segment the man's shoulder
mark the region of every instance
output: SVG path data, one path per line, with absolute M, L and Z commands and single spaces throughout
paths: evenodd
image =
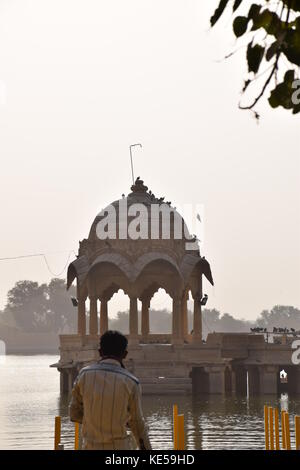
M 111 365 L 113 364 L 95 362 L 95 363 L 89 365 L 84 367 L 80 370 L 79 375 L 82 376 L 86 374 L 86 373 L 95 372 L 109 372 L 117 374 L 121 376 L 124 376 L 130 379 L 138 385 L 139 385 L 139 381 L 137 377 L 136 377 L 130 372 L 126 369 L 119 366 Z

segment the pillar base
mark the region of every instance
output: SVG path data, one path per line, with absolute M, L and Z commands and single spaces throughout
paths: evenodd
M 184 344 L 184 340 L 181 338 L 172 338 L 171 343 L 174 346 L 183 346 Z
M 129 335 L 128 341 L 128 345 L 131 347 L 139 347 L 139 338 L 137 337 L 130 337 Z
M 202 344 L 202 337 L 200 336 L 196 336 L 192 335 L 192 343 L 195 344 Z
M 277 394 L 278 390 L 278 376 L 279 372 L 278 367 L 274 366 L 264 366 L 266 367 L 261 367 L 259 370 L 259 374 L 260 382 L 259 380 L 260 389 L 260 393 L 263 394 Z
M 211 366 L 210 366 L 206 368 L 208 373 L 209 373 L 209 393 L 212 394 L 225 394 L 225 377 L 224 373 L 225 371 L 223 367 Z

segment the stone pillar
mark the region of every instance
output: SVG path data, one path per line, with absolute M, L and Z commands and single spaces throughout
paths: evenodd
M 188 296 L 188 292 L 186 292 L 182 300 L 181 310 L 182 314 L 182 322 L 183 336 L 184 340 L 187 340 L 188 336 L 188 313 L 187 304 Z
M 247 396 L 247 371 L 245 367 L 241 366 L 236 366 L 233 371 L 233 393 L 235 390 L 235 394 L 238 396 Z
M 137 302 L 137 298 L 135 297 L 130 297 L 130 301 L 129 322 L 129 341 L 131 345 L 137 345 L 138 343 L 138 315 Z
M 142 338 L 147 337 L 150 331 L 149 316 L 150 299 L 148 298 L 143 298 L 142 300 L 142 304 L 141 323 L 141 328 Z
M 279 368 L 275 366 L 263 366 L 259 368 L 260 378 L 260 393 L 263 394 L 277 394 L 278 388 L 278 380 Z
M 261 392 L 263 395 L 263 390 L 261 387 L 261 380 L 259 368 L 256 366 L 250 366 L 247 371 L 248 377 L 248 392 L 249 396 L 256 396 L 260 394 Z
M 71 393 L 73 388 L 74 380 L 73 372 L 72 369 L 68 369 L 68 373 L 67 371 L 68 377 L 68 393 Z
M 236 375 L 236 371 L 234 370 L 232 370 L 232 394 L 235 395 L 237 394 L 237 390 Z
M 202 343 L 202 316 L 200 300 L 201 302 L 201 295 L 199 294 L 195 294 L 197 295 L 193 296 L 194 302 L 193 324 L 193 330 L 192 341 L 195 343 Z
M 86 314 L 85 303 L 85 299 L 81 297 L 79 297 L 78 302 L 78 324 L 77 331 L 79 335 L 86 335 Z
M 182 323 L 181 302 L 181 298 L 173 298 L 173 302 L 172 321 L 172 344 L 183 344 Z
M 225 372 L 224 367 L 213 366 L 206 369 L 209 374 L 209 393 L 212 394 L 224 394 L 225 392 Z
M 60 392 L 63 396 L 63 394 L 67 394 L 68 392 L 69 381 L 68 380 L 68 373 L 64 370 L 60 370 Z
M 98 327 L 97 308 L 97 297 L 93 296 L 91 297 L 90 298 L 90 315 L 89 330 L 89 334 L 92 335 L 97 335 L 98 331 Z
M 108 329 L 108 301 L 105 297 L 104 299 L 101 299 L 100 312 L 100 335 L 103 335 Z
M 295 386 L 294 393 L 298 395 L 300 395 L 300 366 L 295 365 L 293 368 L 295 373 Z

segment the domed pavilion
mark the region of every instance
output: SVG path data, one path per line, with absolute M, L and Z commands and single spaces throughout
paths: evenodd
M 266 393 L 276 393 L 279 389 L 279 371 L 284 368 L 288 373 L 291 392 L 300 393 L 299 367 L 291 362 L 292 354 L 291 344 L 278 344 L 266 342 L 263 334 L 241 333 L 208 333 L 205 344 L 202 340 L 202 328 L 201 305 L 205 303 L 202 291 L 203 275 L 213 285 L 213 281 L 209 263 L 200 254 L 197 239 L 189 234 L 185 223 L 178 211 L 162 197 L 156 197 L 138 177 L 127 197 L 123 196 L 100 212 L 92 224 L 88 238 L 80 242 L 77 259 L 70 264 L 68 270 L 68 289 L 76 279 L 78 312 L 78 334 L 60 334 L 60 361 L 53 365 L 60 373 L 60 388 L 62 393 L 70 393 L 75 378 L 82 367 L 98 359 L 99 334 L 104 333 L 108 327 L 109 301 L 115 293 L 122 289 L 129 298 L 129 353 L 125 363 L 127 368 L 138 377 L 144 394 L 179 394 L 183 393 L 206 394 L 216 394 L 235 393 L 239 395 Z M 170 334 L 154 334 L 150 331 L 149 312 L 152 297 L 162 287 L 172 299 L 172 330 Z M 193 301 L 193 321 L 192 332 L 188 332 L 187 303 L 189 296 Z M 142 302 L 140 330 L 138 319 L 138 299 Z
M 80 242 L 77 259 L 69 265 L 67 279 L 68 289 L 76 279 L 77 287 L 78 313 L 78 335 L 82 336 L 103 334 L 108 328 L 109 300 L 121 289 L 129 298 L 129 342 L 131 346 L 160 341 L 178 345 L 189 342 L 202 343 L 202 320 L 201 316 L 202 282 L 203 275 L 213 284 L 209 262 L 200 255 L 197 239 L 190 235 L 183 219 L 170 202 L 165 202 L 163 197 L 156 197 L 138 177 L 127 197 L 123 196 L 120 200 L 115 201 L 98 214 L 91 227 L 88 238 Z M 172 335 L 151 335 L 149 313 L 152 297 L 161 287 L 172 299 Z M 188 332 L 187 303 L 190 294 L 193 301 L 193 325 L 192 334 Z M 141 331 L 138 327 L 138 300 L 141 300 Z M 88 323 L 86 310 L 87 300 L 89 301 L 89 319 Z

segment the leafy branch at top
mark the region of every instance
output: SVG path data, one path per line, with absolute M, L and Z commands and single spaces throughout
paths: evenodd
M 300 0 L 279 0 L 275 1 L 265 0 L 258 3 L 253 2 L 247 12 L 241 16 L 237 10 L 243 6 L 244 0 L 220 0 L 218 6 L 210 20 L 211 26 L 216 24 L 227 8 L 231 5 L 233 17 L 232 23 L 233 31 L 238 40 L 246 34 L 250 37 L 246 50 L 246 57 L 248 72 L 242 92 L 243 95 L 247 94 L 254 81 L 260 76 L 263 65 L 267 65 L 270 70 L 257 96 L 247 105 L 239 105 L 240 109 L 254 110 L 256 117 L 260 117 L 254 109 L 269 87 L 270 95 L 268 99 L 270 106 L 274 108 L 279 106 L 292 111 L 294 115 L 300 111 L 300 90 L 297 94 L 297 75 L 300 65 Z M 282 78 L 278 83 L 278 76 Z

